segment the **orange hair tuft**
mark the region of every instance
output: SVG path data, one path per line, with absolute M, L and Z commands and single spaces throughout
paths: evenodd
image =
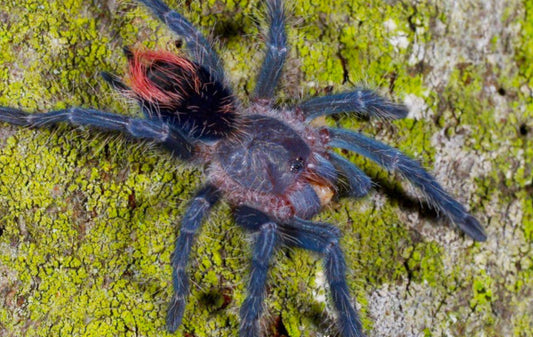
M 135 50 L 129 62 L 129 75 L 133 92 L 139 97 L 149 102 L 167 106 L 173 106 L 179 103 L 187 93 L 165 90 L 156 84 L 153 80 L 148 77 L 150 70 L 154 69 L 160 71 L 164 76 L 163 80 L 176 87 L 181 87 L 186 83 L 190 85 L 196 92 L 199 92 L 200 80 L 198 76 L 198 66 L 187 59 L 167 51 Z M 181 70 L 179 73 L 170 71 L 161 65 L 169 65 Z

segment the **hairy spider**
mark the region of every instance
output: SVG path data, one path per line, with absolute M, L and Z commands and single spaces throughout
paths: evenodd
M 340 180 L 347 183 L 351 197 L 359 197 L 367 194 L 371 186 L 371 179 L 352 163 L 334 152 L 332 148 L 341 148 L 364 156 L 389 170 L 401 174 L 422 191 L 430 203 L 474 240 L 483 241 L 487 239 L 478 221 L 455 200 L 416 162 L 397 150 L 354 131 L 325 127 L 314 127 L 309 124 L 316 117 L 344 112 L 354 112 L 362 116 L 396 119 L 406 117 L 407 111 L 403 105 L 391 102 L 368 89 L 356 89 L 351 92 L 309 99 L 292 107 L 277 108 L 273 106 L 273 97 L 287 54 L 284 11 L 282 0 L 266 0 L 270 24 L 265 55 L 250 105 L 244 108 L 233 95 L 225 79 L 221 61 L 207 40 L 186 19 L 159 0 L 138 0 L 185 40 L 188 53 L 192 60 L 169 52 L 125 49 L 129 64 L 129 81 L 124 81 L 108 73 L 102 73 L 103 78 L 114 88 L 139 102 L 145 118 L 135 118 L 79 107 L 42 113 L 28 113 L 15 108 L 0 107 L 0 121 L 28 127 L 42 127 L 64 122 L 80 126 L 88 126 L 107 131 L 119 131 L 135 138 L 151 140 L 162 145 L 179 159 L 208 164 L 207 183 L 192 200 L 183 218 L 172 259 L 174 293 L 167 313 L 167 323 L 170 331 L 175 331 L 181 324 L 189 287 L 186 269 L 192 244 L 202 222 L 214 204 L 223 196 L 233 206 L 236 223 L 255 234 L 248 294 L 241 308 L 240 337 L 260 336 L 259 322 L 270 260 L 276 248 L 283 245 L 303 248 L 322 254 L 331 297 L 338 314 L 338 327 L 343 337 L 363 336 L 361 323 L 350 296 L 346 280 L 346 265 L 339 243 L 340 231 L 331 224 L 310 221 L 331 199 Z

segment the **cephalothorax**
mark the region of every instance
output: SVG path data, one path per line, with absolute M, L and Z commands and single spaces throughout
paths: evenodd
M 339 244 L 339 230 L 331 224 L 309 221 L 333 196 L 340 179 L 347 183 L 351 197 L 366 195 L 371 186 L 370 178 L 352 163 L 330 149 L 341 148 L 364 156 L 391 171 L 398 172 L 422 191 L 432 205 L 476 241 L 485 241 L 486 237 L 478 221 L 460 204 L 444 191 L 434 178 L 417 163 L 397 150 L 356 132 L 326 127 L 316 128 L 308 123 L 316 117 L 344 112 L 355 112 L 364 116 L 394 119 L 406 117 L 407 112 L 404 106 L 390 102 L 369 89 L 356 89 L 351 92 L 309 99 L 293 107 L 273 108 L 273 96 L 287 53 L 283 6 L 281 0 L 266 0 L 270 25 L 265 56 L 250 105 L 244 108 L 233 95 L 225 79 L 221 61 L 204 37 L 181 15 L 171 10 L 160 0 L 139 0 L 175 32 L 184 38 L 190 59 L 164 51 L 124 50 L 129 62 L 129 74 L 127 82 L 107 73 L 101 74 L 114 88 L 139 101 L 145 118 L 135 118 L 78 107 L 50 112 L 31 114 L 14 108 L 0 107 L 0 121 L 22 126 L 39 127 L 63 122 L 111 131 L 119 131 L 136 138 L 145 139 L 161 144 L 180 159 L 208 164 L 207 184 L 198 192 L 184 215 L 172 260 L 174 292 L 167 315 L 168 328 L 174 332 L 181 324 L 188 290 L 187 263 L 194 237 L 212 206 L 223 196 L 234 208 L 236 224 L 255 233 L 251 273 L 248 285 L 248 295 L 241 308 L 240 337 L 260 336 L 260 319 L 269 263 L 276 247 L 283 245 L 304 248 L 322 254 L 332 300 L 338 314 L 338 328 L 343 337 L 363 336 L 362 328 L 345 280 L 346 266 Z

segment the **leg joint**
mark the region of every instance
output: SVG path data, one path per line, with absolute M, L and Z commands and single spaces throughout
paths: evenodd
M 263 231 L 273 231 L 277 230 L 278 226 L 275 222 L 270 221 L 261 225 L 260 230 Z
M 323 253 L 327 255 L 328 254 L 337 246 L 338 246 L 338 239 L 336 238 L 330 238 L 324 246 L 324 248 Z

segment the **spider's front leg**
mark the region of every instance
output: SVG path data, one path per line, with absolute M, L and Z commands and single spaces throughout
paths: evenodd
M 235 217 L 238 224 L 246 229 L 257 233 L 254 242 L 250 277 L 248 285 L 248 295 L 242 305 L 240 312 L 241 323 L 239 337 L 260 337 L 260 331 L 259 321 L 263 308 L 263 303 L 269 264 L 270 261 L 279 240 L 278 225 L 267 216 L 259 211 L 246 206 L 241 206 L 236 212 Z
M 346 337 L 364 337 L 358 313 L 352 303 L 346 279 L 346 265 L 343 253 L 338 242 L 340 235 L 339 229 L 330 224 L 313 222 L 297 218 L 293 218 L 290 223 L 283 224 L 280 229 L 283 234 L 286 244 L 321 253 L 324 255 L 324 267 L 334 305 L 338 315 L 338 320 L 341 336 Z
M 343 157 L 331 151 L 328 151 L 329 158 L 333 165 L 338 168 L 339 172 L 344 176 L 348 183 L 349 187 L 349 195 L 356 198 L 361 197 L 367 194 L 372 186 L 372 182 L 370 178 L 361 170 L 354 164 L 349 161 Z
M 326 128 L 330 139 L 329 146 L 341 148 L 360 154 L 370 159 L 390 171 L 395 171 L 399 173 L 407 179 L 422 191 L 429 201 L 431 205 L 451 219 L 459 228 L 473 239 L 477 241 L 485 241 L 487 237 L 482 226 L 473 216 L 468 213 L 464 207 L 447 193 L 440 185 L 421 165 L 398 150 L 356 132 L 342 129 L 330 128 Z
M 380 117 L 390 119 L 398 119 L 405 118 L 409 112 L 404 105 L 392 102 L 382 97 L 372 90 L 368 89 L 358 88 L 351 92 L 343 93 L 312 98 L 301 103 L 296 106 L 304 116 L 307 123 L 320 116 L 331 115 L 346 112 L 354 112 L 358 115 L 364 117 Z
M 189 159 L 193 154 L 193 147 L 188 141 L 179 131 L 172 129 L 166 124 L 160 121 L 135 118 L 91 109 L 76 107 L 43 113 L 28 113 L 18 109 L 6 107 L 0 107 L 0 122 L 5 122 L 16 125 L 30 127 L 44 127 L 54 125 L 63 122 L 77 126 L 87 126 L 96 128 L 105 131 L 118 131 L 136 138 L 154 141 L 161 144 L 171 151 L 173 154 L 182 159 Z

